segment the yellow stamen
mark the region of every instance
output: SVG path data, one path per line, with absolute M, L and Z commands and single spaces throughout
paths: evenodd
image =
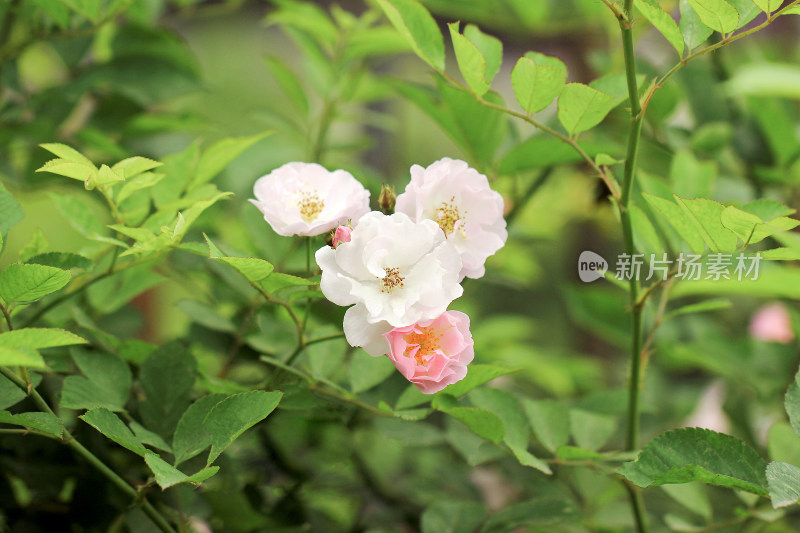
M 323 200 L 314 192 L 304 191 L 300 193 L 300 197 L 297 203 L 297 207 L 303 220 L 308 223 L 309 223 L 316 219 L 323 209 L 325 205 Z
M 436 212 L 434 221 L 438 223 L 441 229 L 449 236 L 455 230 L 458 223 L 462 218 L 458 208 L 455 202 L 455 197 L 451 197 L 450 202 L 442 202 Z
M 408 345 L 404 354 L 407 357 L 411 357 L 411 353 L 414 347 L 418 345 L 419 348 L 414 356 L 418 365 L 428 366 L 429 356 L 441 349 L 440 341 L 444 334 L 431 327 L 419 327 L 420 333 L 411 333 L 403 336 Z
M 385 268 L 386 275 L 381 279 L 381 292 L 390 293 L 395 289 L 399 287 L 404 288 L 404 277 L 401 276 L 399 268 Z

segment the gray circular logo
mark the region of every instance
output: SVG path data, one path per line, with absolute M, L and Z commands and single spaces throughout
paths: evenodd
M 583 251 L 580 255 L 578 261 L 578 274 L 582 282 L 592 282 L 603 277 L 605 272 L 608 270 L 608 264 L 604 258 L 595 252 L 589 251 Z

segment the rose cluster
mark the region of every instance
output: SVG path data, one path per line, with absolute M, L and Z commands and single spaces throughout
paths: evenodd
M 350 174 L 343 170 L 329 171 L 317 164 L 295 162 L 286 164 L 258 180 L 253 188 L 257 200 L 252 200 L 277 234 L 310 236 L 333 232 L 332 245 L 320 248 L 314 256 L 322 272 L 320 288 L 327 299 L 340 306 L 350 306 L 345 314 L 343 328 L 348 343 L 374 356 L 387 355 L 401 373 L 423 393 L 430 394 L 464 378 L 474 353 L 468 315 L 457 311 L 446 311 L 449 304 L 463 293 L 460 283 L 465 277 L 478 278 L 485 274 L 484 262 L 504 245 L 507 238 L 502 196 L 490 188 L 488 179 L 463 161 L 444 158 L 425 168 L 415 165 L 411 167 L 411 179 L 404 192 L 397 196 L 393 215 L 369 209 L 369 192 Z

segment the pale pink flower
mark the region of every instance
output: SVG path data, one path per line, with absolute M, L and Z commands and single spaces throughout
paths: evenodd
M 432 394 L 464 378 L 467 373 L 467 366 L 474 358 L 473 340 L 469 328 L 469 319 L 466 314 L 456 311 L 447 311 L 437 318 L 394 329 L 383 335 L 389 346 L 388 356 L 400 372 L 424 394 Z
M 794 340 L 795 336 L 791 326 L 791 319 L 788 311 L 784 305 L 780 303 L 774 303 L 760 308 L 754 315 L 751 320 L 749 328 L 751 336 L 756 339 L 764 341 L 782 343 L 786 344 Z
M 334 249 L 335 248 L 342 243 L 350 242 L 351 238 L 352 228 L 348 226 L 340 226 L 336 228 L 334 233 L 332 245 Z
M 503 217 L 503 199 L 499 193 L 491 189 L 488 179 L 463 161 L 444 158 L 425 168 L 415 164 L 410 168 L 411 180 L 404 192 L 397 197 L 395 211 L 408 214 L 414 221 L 432 220 L 440 226 L 450 242 L 454 244 L 461 257 L 463 266 L 459 277 L 481 278 L 485 272 L 484 264 L 487 258 L 503 247 L 507 239 L 506 223 Z
M 348 321 L 346 315 L 345 326 L 351 322 L 357 326 L 362 322 L 374 325 L 385 320 L 393 327 L 407 326 L 419 321 L 434 318 L 443 313 L 451 302 L 464 292 L 458 282 L 461 260 L 453 245 L 447 242 L 436 224 L 428 220 L 418 223 L 414 222 L 406 215 L 399 213 L 387 216 L 379 212 L 370 212 L 362 217 L 352 232 L 350 241 L 335 248 L 324 246 L 316 252 L 315 258 L 322 271 L 320 288 L 327 299 L 338 305 L 345 306 L 356 305 L 348 314 L 358 313 L 359 319 Z
M 328 232 L 352 219 L 357 220 L 369 211 L 369 192 L 349 173 L 343 170 L 329 171 L 320 165 L 314 163 L 293 162 L 283 165 L 257 180 L 254 186 L 255 200 L 250 200 L 263 214 L 265 219 L 276 233 L 283 236 L 314 236 Z

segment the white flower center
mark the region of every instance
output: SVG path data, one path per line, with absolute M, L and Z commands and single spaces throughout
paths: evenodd
M 447 236 L 453 233 L 461 224 L 458 223 L 462 221 L 463 217 L 460 213 L 458 207 L 455 203 L 455 197 L 451 197 L 450 202 L 442 202 L 436 210 L 433 220 L 437 223 Z
M 318 195 L 316 191 L 301 191 L 297 203 L 297 208 L 303 220 L 307 223 L 314 221 L 324 209 L 325 203 Z
M 405 278 L 400 275 L 400 268 L 385 268 L 386 275 L 382 278 L 379 278 L 381 282 L 381 292 L 386 293 L 390 293 L 397 288 L 403 288 Z

